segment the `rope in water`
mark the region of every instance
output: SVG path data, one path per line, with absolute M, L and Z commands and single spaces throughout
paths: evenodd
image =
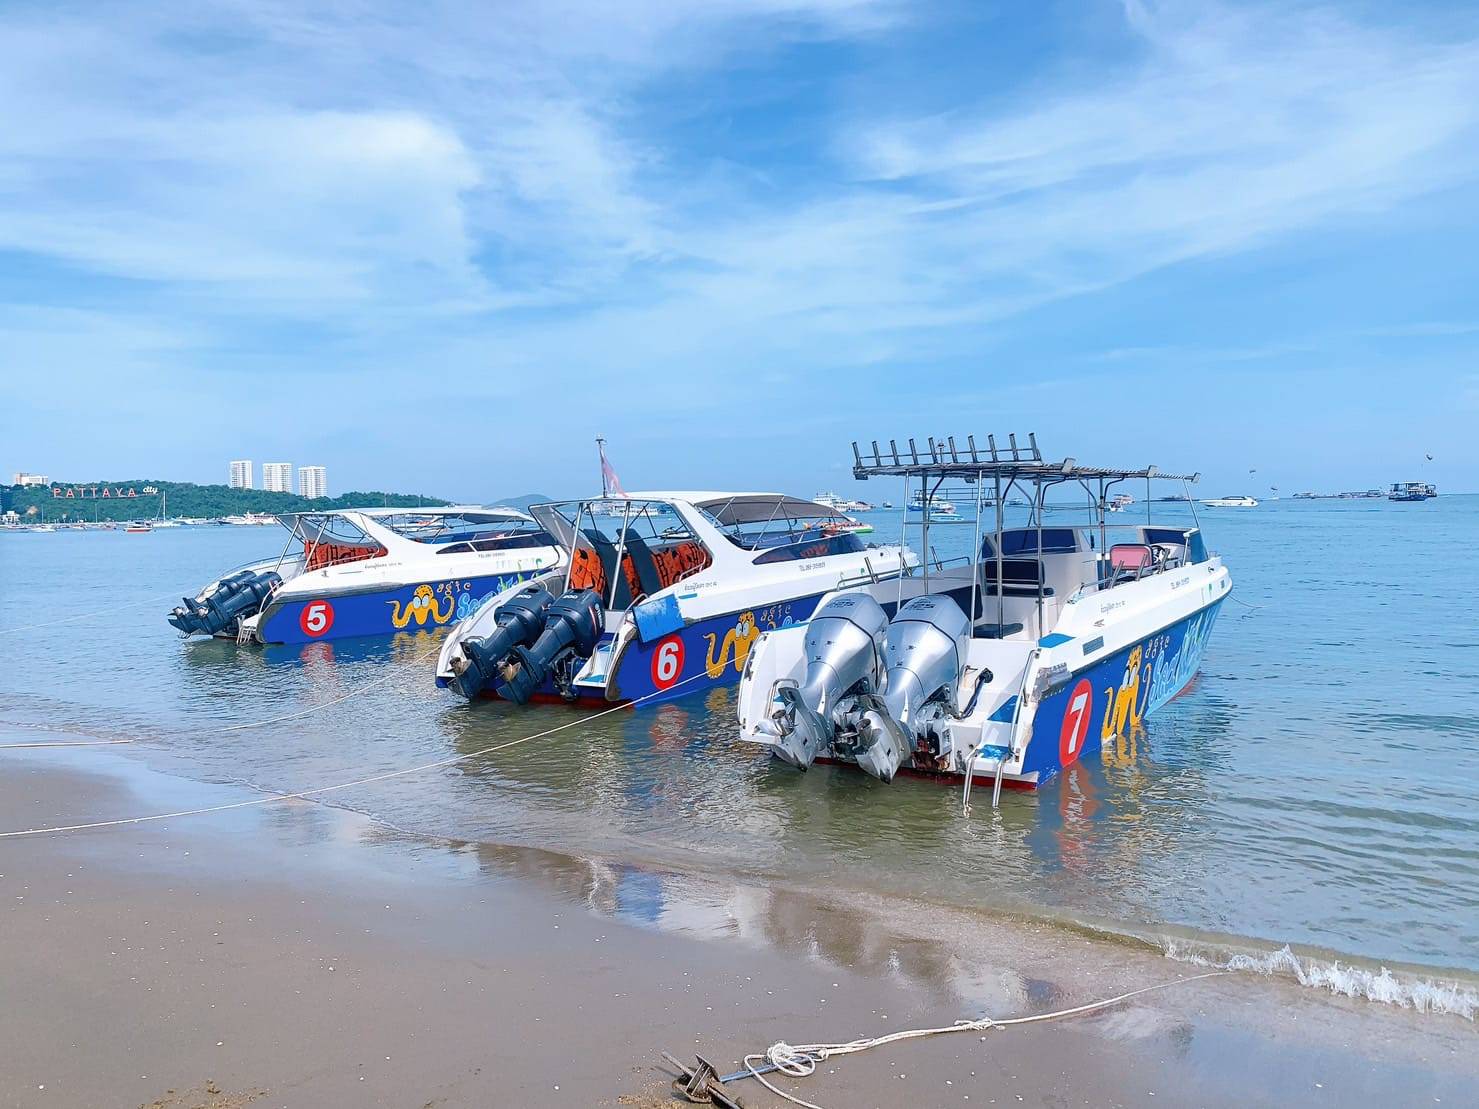
M 1058 1011 L 1018 1018 L 962 1020 L 948 1026 L 899 1031 L 885 1036 L 842 1043 L 792 1045 L 780 1040 L 762 1054 L 751 1054 L 744 1057 L 744 1065 L 749 1074 L 777 1095 L 805 1109 L 824 1109 L 817 1104 L 804 1100 L 774 1086 L 756 1068 L 756 1062 L 763 1059 L 776 1070 L 794 1078 L 804 1078 L 814 1073 L 818 1063 L 834 1056 L 850 1054 L 901 1041 L 963 1031 L 989 1031 L 993 1029 L 1060 1019 L 1112 1006 L 1137 996 L 1178 985 L 1230 974 L 1228 970 L 1219 970 L 1147 986 L 1110 998 Z
M 28 742 L 0 744 L 0 750 L 36 748 L 64 748 L 105 745 L 133 744 L 135 740 L 129 739 L 112 739 L 104 740 L 59 741 L 55 742 Z
M 402 672 L 401 667 L 394 667 L 389 673 L 358 685 L 342 696 L 312 705 L 302 710 L 265 719 L 226 726 L 219 730 L 224 731 L 232 731 L 249 729 L 300 718 L 344 702 L 353 698 L 372 688 L 385 684 L 400 676 Z M 443 644 L 439 641 L 435 646 L 411 659 L 406 665 L 414 665 L 440 652 Z
M 329 793 L 423 772 L 477 758 L 549 736 L 627 709 L 696 680 L 707 677 L 706 671 L 700 671 L 662 690 L 649 693 L 603 710 L 524 737 L 471 752 L 450 756 L 414 766 L 315 788 L 166 813 L 69 825 L 42 827 L 0 832 L 0 840 L 54 833 L 63 833 L 138 824 L 252 807 L 283 801 L 308 799 Z M 348 697 L 312 707 L 315 711 L 340 702 Z M 355 689 L 351 695 L 363 692 L 373 683 L 367 683 Z
M 28 625 L 0 627 L 0 635 L 36 630 L 104 615 L 113 612 L 144 606 L 178 598 L 178 594 L 173 593 L 96 610 Z

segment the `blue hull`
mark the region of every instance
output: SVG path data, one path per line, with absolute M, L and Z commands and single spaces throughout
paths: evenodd
M 1038 773 L 1037 785 L 1043 785 L 1076 761 L 1100 752 L 1106 744 L 1127 741 L 1145 718 L 1180 693 L 1194 679 L 1222 602 L 1217 602 L 1074 675 L 1039 704 L 1023 770 L 1024 774 Z
M 298 644 L 360 636 L 387 636 L 444 627 L 468 617 L 501 591 L 533 576 L 533 572 L 448 579 L 371 592 L 290 601 L 280 605 L 271 605 L 259 626 L 259 637 L 267 644 Z
M 633 639 L 619 660 L 617 672 L 608 689 L 579 687 L 577 704 L 589 707 L 606 707 L 615 702 L 639 702 L 636 707 L 646 707 L 737 683 L 754 640 L 763 632 L 789 626 L 809 619 L 823 594 L 819 593 L 699 621 L 647 642 Z M 552 681 L 547 680 L 534 695 L 537 700 L 556 701 L 563 699 Z M 497 696 L 489 688 L 484 696 Z

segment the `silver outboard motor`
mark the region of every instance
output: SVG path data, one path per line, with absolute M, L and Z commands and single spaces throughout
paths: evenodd
M 943 693 L 953 705 L 953 692 L 964 662 L 969 634 L 969 620 L 954 600 L 938 594 L 916 597 L 902 607 L 888 627 L 885 642 L 886 679 L 881 713 L 874 709 L 864 713 L 856 759 L 862 768 L 884 781 L 891 781 L 900 766 L 911 756 L 911 737 L 921 733 L 920 709 Z
M 820 607 L 810 619 L 805 638 L 806 675 L 800 687 L 784 687 L 778 692 L 790 719 L 773 747 L 774 753 L 784 761 L 805 770 L 830 743 L 835 731 L 834 711 L 841 696 L 863 685 L 871 693 L 881 677 L 880 645 L 888 617 L 876 600 L 865 592 L 839 594 Z

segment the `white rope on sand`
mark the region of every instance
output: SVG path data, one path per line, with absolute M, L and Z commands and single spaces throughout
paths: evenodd
M 807 1077 L 815 1072 L 817 1064 L 831 1057 L 854 1053 L 900 1041 L 954 1032 L 979 1031 L 1060 1019 L 1115 1005 L 1137 996 L 1203 979 L 1227 975 L 1231 971 L 1221 970 L 1169 981 L 1141 988 L 1110 998 L 1059 1011 L 1023 1017 L 1002 1019 L 986 1018 L 958 1021 L 949 1026 L 899 1031 L 885 1036 L 842 1043 L 792 1045 L 780 1040 L 763 1053 L 744 1056 L 744 1065 L 749 1074 L 778 1096 L 805 1109 L 824 1109 L 817 1104 L 804 1100 L 774 1086 L 756 1068 L 756 1061 L 766 1060 L 778 1071 L 794 1078 Z
M 306 799 L 329 793 L 432 770 L 487 755 L 559 733 L 616 712 L 625 710 L 693 681 L 708 677 L 702 670 L 662 690 L 653 692 L 531 735 L 471 752 L 455 755 L 414 766 L 306 790 L 284 793 L 174 812 L 119 819 L 0 832 L 0 839 L 11 839 L 53 833 L 62 833 L 138 824 L 252 807 L 284 801 Z M 368 683 L 357 688 L 349 697 L 370 688 Z M 327 702 L 314 707 L 315 711 L 339 702 Z

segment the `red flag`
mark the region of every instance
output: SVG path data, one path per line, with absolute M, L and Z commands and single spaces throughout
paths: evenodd
M 604 448 L 604 442 L 600 442 L 599 448 L 602 472 L 604 494 L 623 497 L 627 495 L 624 491 L 614 470 L 607 459 Z

